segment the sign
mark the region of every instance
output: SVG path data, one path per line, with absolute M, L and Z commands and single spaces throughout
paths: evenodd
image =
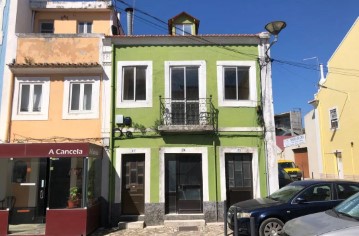
M 286 139 L 283 140 L 284 144 L 284 147 L 288 147 L 302 144 L 306 142 L 305 134 L 301 135 L 295 136 L 294 137 Z

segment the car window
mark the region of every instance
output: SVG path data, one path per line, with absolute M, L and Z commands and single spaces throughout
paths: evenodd
M 331 185 L 329 184 L 325 184 L 321 185 L 318 185 L 312 186 L 307 189 L 302 193 L 297 197 L 299 197 L 304 199 L 309 202 L 318 201 L 326 201 L 331 200 Z
M 268 198 L 278 201 L 282 202 L 286 202 L 296 195 L 299 192 L 304 188 L 304 186 L 298 185 L 287 185 L 268 196 Z
M 349 183 L 340 183 L 336 185 L 338 199 L 345 199 L 358 192 L 359 192 L 359 186 L 357 184 Z
M 341 203 L 336 207 L 334 208 L 337 212 L 346 214 L 358 219 L 359 217 L 359 193 L 353 195 Z
M 283 168 L 296 168 L 295 164 L 292 162 L 282 162 L 278 164 Z

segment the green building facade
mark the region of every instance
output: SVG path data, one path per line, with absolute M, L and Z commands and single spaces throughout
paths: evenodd
M 195 35 L 198 29 L 199 21 L 184 12 L 169 21 L 169 35 L 131 36 L 117 36 L 111 37 L 113 47 L 112 116 L 111 124 L 113 128 L 110 151 L 112 165 L 110 189 L 111 213 L 114 222 L 129 217 L 144 221 L 146 225 L 162 225 L 166 220 L 187 219 L 203 219 L 207 222 L 223 221 L 223 214 L 227 206 L 239 201 L 267 195 L 269 182 L 265 127 L 263 111 L 263 69 L 259 59 L 268 40 L 268 34 L 224 35 Z

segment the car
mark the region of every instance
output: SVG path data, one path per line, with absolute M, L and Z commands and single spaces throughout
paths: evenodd
M 290 175 L 292 179 L 297 180 L 301 180 L 303 176 L 302 171 L 293 161 L 289 160 L 278 160 L 278 165 L 282 168 Z
M 287 236 L 309 236 L 313 235 L 332 236 L 336 235 L 355 236 L 359 235 L 359 192 L 344 201 L 334 208 L 330 210 L 323 212 L 311 214 L 294 219 L 287 222 L 284 226 L 282 235 Z
M 292 182 L 293 182 L 293 180 L 285 170 L 278 165 L 278 176 L 279 188 L 281 188 Z
M 342 180 L 315 180 L 311 179 L 309 180 L 295 181 L 287 185 L 264 198 L 259 198 L 238 202 L 229 207 L 226 220 L 229 228 L 234 230 L 234 218 L 237 218 L 238 232 L 241 234 L 251 234 L 251 229 L 260 236 L 269 235 L 277 235 L 281 233 L 285 223 L 290 220 L 298 217 L 331 209 L 340 203 L 356 191 L 359 191 L 359 183 L 354 181 Z M 353 189 L 353 192 L 346 193 L 344 189 Z M 234 217 L 236 211 L 237 216 Z

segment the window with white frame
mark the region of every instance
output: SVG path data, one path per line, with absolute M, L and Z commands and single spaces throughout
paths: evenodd
M 54 22 L 52 21 L 44 21 L 40 22 L 40 33 L 54 33 Z
M 257 91 L 256 74 L 255 61 L 218 61 L 217 64 L 218 97 L 219 106 L 224 106 L 231 107 L 238 106 L 249 107 L 253 107 L 257 106 Z
M 49 83 L 50 81 L 48 77 L 17 77 L 15 81 L 14 99 L 13 106 L 13 110 L 12 119 L 17 120 L 48 120 L 49 91 L 50 88 Z
M 78 33 L 81 34 L 88 33 L 92 33 L 92 22 L 79 22 L 78 25 Z
M 100 78 L 96 76 L 92 77 L 65 77 L 64 90 L 63 116 L 63 119 L 95 119 L 99 117 L 99 96 L 100 82 Z
M 338 121 L 337 110 L 338 109 L 334 108 L 329 110 L 330 120 L 330 128 L 333 129 L 337 129 L 338 127 Z
M 117 84 L 118 88 L 117 99 L 117 107 L 152 107 L 152 62 L 148 61 L 132 61 L 130 62 L 122 61 L 118 63 L 118 80 Z
M 178 35 L 191 35 L 192 33 L 192 24 L 175 24 L 175 34 Z

